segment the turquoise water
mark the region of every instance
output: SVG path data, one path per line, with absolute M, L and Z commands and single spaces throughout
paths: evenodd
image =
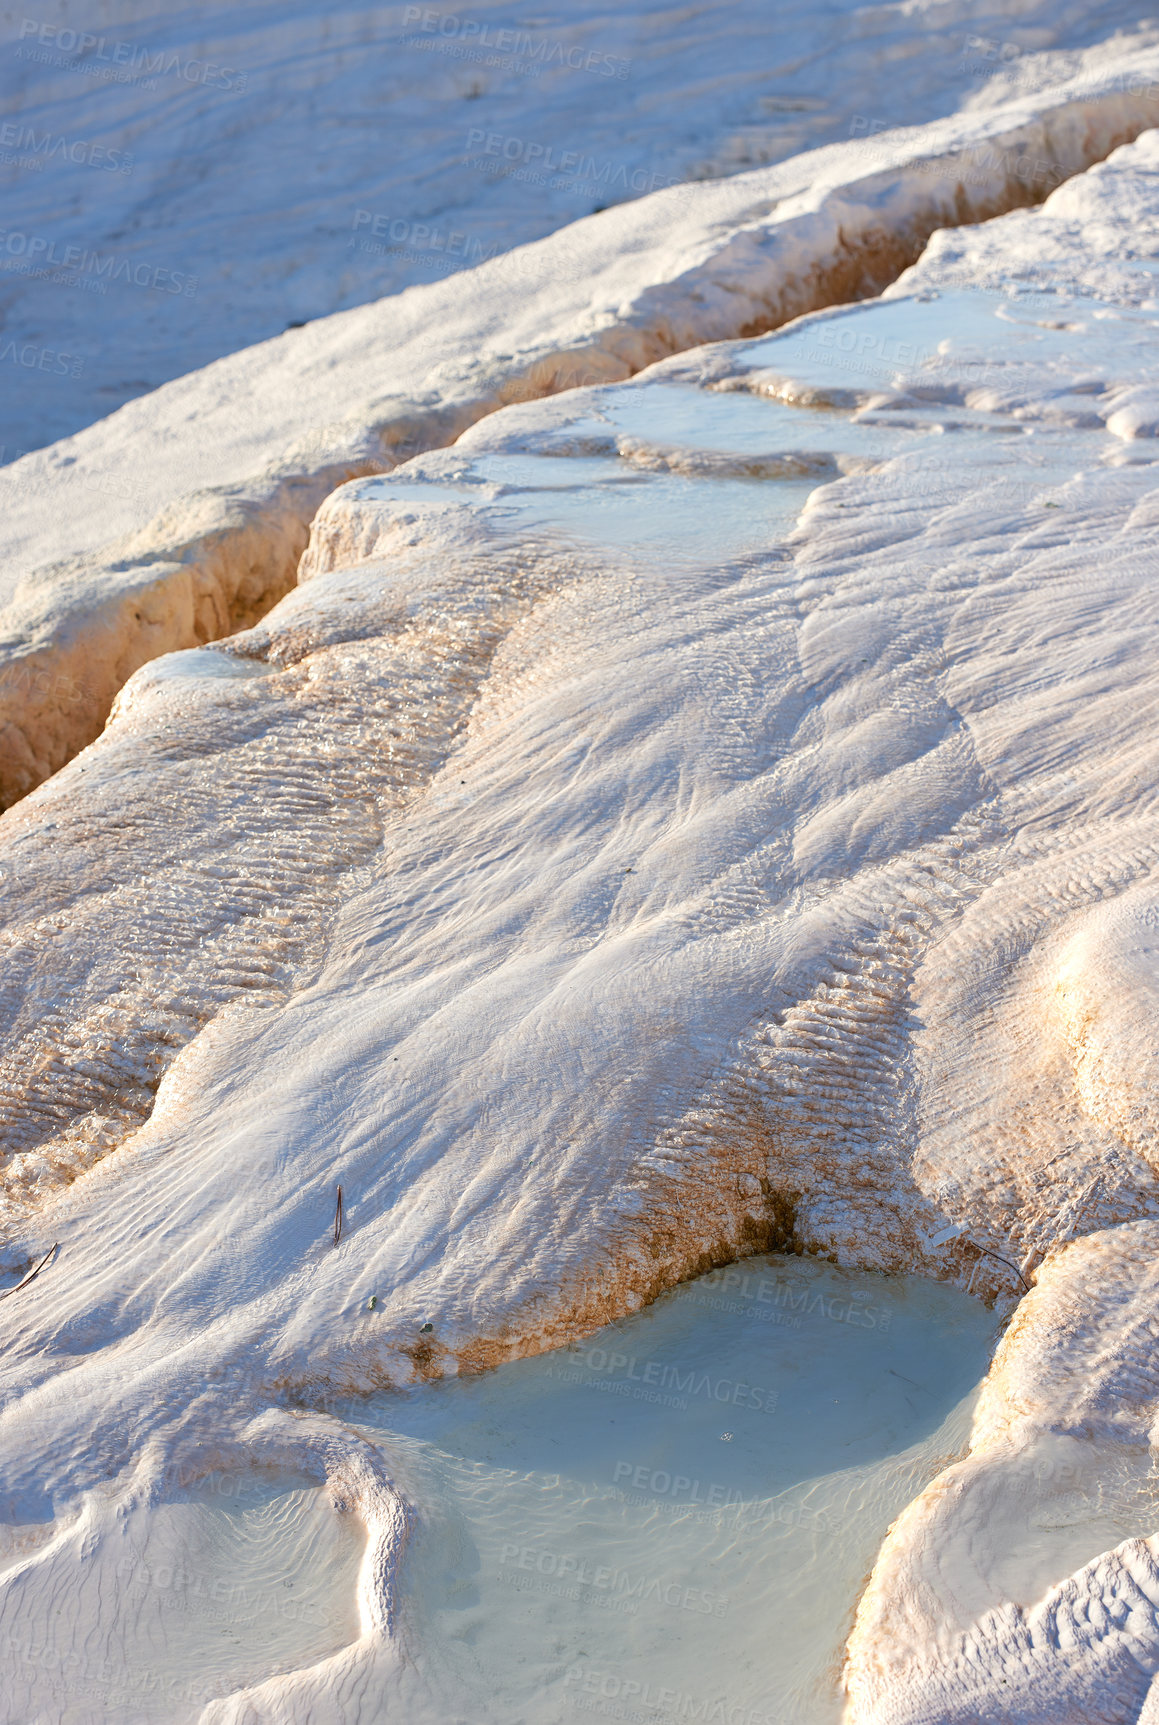
M 581 1345 L 472 1377 L 332 1409 L 379 1447 L 417 1517 L 398 1581 L 403 1673 L 381 1697 L 381 1717 L 424 1725 L 562 1725 L 584 1714 L 663 1725 L 685 1719 L 837 1725 L 842 1653 L 859 1596 L 890 1522 L 968 1441 L 971 1408 L 999 1332 L 994 1314 L 943 1284 L 851 1274 L 812 1260 L 762 1258 L 698 1279 Z M 822 478 L 648 472 L 614 453 L 616 437 L 724 455 L 814 454 L 839 462 L 904 463 L 898 496 L 915 517 L 954 505 L 965 472 L 1009 506 L 1001 528 L 1014 533 L 1068 507 L 1068 479 L 1125 451 L 1082 407 L 1093 392 L 1144 362 L 1156 319 L 1084 302 L 1058 308 L 977 293 L 865 304 L 735 349 L 736 364 L 815 390 L 821 406 L 799 407 L 763 394 L 652 381 L 577 398 L 575 418 L 545 431 L 538 449 L 462 451 L 462 461 L 359 482 L 358 491 L 405 516 L 417 507 L 469 508 L 503 532 L 556 534 L 617 559 L 639 556 L 641 584 L 691 571 L 690 586 L 733 559 L 783 544 Z M 355 1639 L 360 1530 L 304 1482 L 252 1476 L 236 1496 L 224 1477 L 136 1517 L 111 1577 L 125 1625 L 123 1678 L 89 1691 L 110 1708 L 149 1719 L 197 1717 L 184 1702 L 307 1664 Z M 1118 1539 L 1152 1525 L 1156 1494 L 1148 1455 L 1133 1459 L 1121 1480 L 1103 1481 L 1094 1452 L 1052 1440 L 1012 1467 L 1006 1508 L 1012 1533 L 1009 1585 L 1043 1588 Z M 1019 419 L 1020 392 L 1037 407 L 1056 385 L 1060 422 Z M 16 1563 L 46 1539 L 45 1529 L 31 1527 L 0 1561 Z M 907 401 L 863 405 L 906 375 Z M 154 1675 L 175 1686 L 159 1699 L 131 1685 Z M 846 494 L 892 480 L 865 473 Z M 995 399 L 965 403 L 981 387 Z
M 738 349 L 739 363 L 828 393 L 835 404 L 892 386 L 900 376 L 922 374 L 935 392 L 947 395 L 997 383 L 1017 387 L 1021 377 L 1040 388 L 1053 367 L 1069 375 L 1081 370 L 1089 381 L 1098 381 L 1101 373 L 1120 379 L 1151 371 L 1159 313 L 1107 305 L 1088 298 L 1044 304 L 1041 295 L 1024 304 L 1018 298 L 989 292 L 960 290 L 930 296 L 893 298 L 851 307 L 837 315 L 808 321 Z
M 384 1450 L 420 1521 L 401 1574 L 403 1636 L 412 1665 L 404 1681 L 407 1719 L 552 1725 L 605 1706 L 652 1722 L 693 1716 L 823 1722 L 839 1718 L 838 1667 L 855 1604 L 881 1539 L 894 1516 L 966 1441 L 974 1388 L 984 1374 L 996 1334 L 995 1315 L 950 1287 L 921 1280 L 850 1274 L 808 1259 L 759 1258 L 690 1283 L 579 1346 L 412 1393 L 346 1405 L 342 1416 Z

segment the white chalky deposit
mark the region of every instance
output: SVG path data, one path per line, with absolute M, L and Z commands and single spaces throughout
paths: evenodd
M 712 259 L 764 247 L 739 218 L 660 272 L 646 246 L 624 263 L 622 332 L 693 282 L 706 298 L 640 376 L 507 405 L 449 381 L 437 449 L 337 486 L 354 444 L 326 434 L 293 532 L 273 490 L 303 482 L 269 425 L 291 426 L 301 370 L 209 478 L 247 520 L 259 467 L 286 574 L 313 516 L 295 584 L 171 638 L 160 585 L 155 659 L 69 612 L 115 703 L 104 731 L 0 818 L 3 1355 L 0 1359 L 0 1592 L 7 1717 L 229 1721 L 564 1720 L 607 1703 L 852 1725 L 1147 1723 L 1159 1707 L 1159 1542 L 1154 1519 L 1159 1152 L 1155 1131 L 1159 669 L 1156 660 L 1159 147 L 1117 90 L 1027 108 L 1077 173 L 1040 207 L 938 235 L 885 297 L 739 333 Z M 651 1512 L 649 1500 L 768 1505 L 848 1504 L 849 1536 L 820 1551 L 771 1538 Z M 588 1599 L 582 1619 L 495 1577 L 559 1572 L 561 1555 L 640 1581 L 646 1633 Z M 752 1599 L 716 1643 L 666 1588 L 731 1600 L 750 1570 L 771 1615 L 793 1611 L 792 1563 L 825 1607 L 781 1622 L 777 1671 Z M 809 260 L 853 245 L 817 184 L 792 241 Z M 829 1299 L 820 1342 L 779 1324 L 778 1276 Z M 909 239 L 919 177 L 897 157 L 874 193 Z M 43 591 L 126 601 L 89 563 Z M 280 363 L 268 348 L 221 362 L 242 394 Z M 664 246 L 662 200 L 613 215 Z M 858 1384 L 855 1416 L 821 1418 L 821 1392 Z M 342 379 L 334 325 L 301 348 Z M 203 498 L 205 532 L 234 574 L 217 502 Z M 656 355 L 644 338 L 606 370 L 617 379 Z M 196 403 L 210 371 L 148 399 Z M 165 477 L 173 535 L 202 547 Z M 144 517 L 132 525 L 143 566 L 163 542 Z M 904 1346 L 880 1312 L 910 1300 Z M 139 404 L 115 435 L 156 425 Z
M 353 475 L 388 469 L 417 451 L 443 445 L 504 404 L 628 376 L 680 349 L 773 328 L 813 308 L 878 293 L 918 256 L 933 231 L 1041 201 L 1046 192 L 1159 120 L 1159 50 L 1146 32 L 1067 59 L 1056 80 L 1031 80 L 930 124 L 856 135 L 746 174 L 674 186 L 585 218 L 470 269 L 322 319 L 230 355 L 127 403 L 118 413 L 0 469 L 0 805 L 9 806 L 97 736 L 126 677 L 159 654 L 203 644 L 251 624 L 292 586 L 311 520 L 325 496 Z

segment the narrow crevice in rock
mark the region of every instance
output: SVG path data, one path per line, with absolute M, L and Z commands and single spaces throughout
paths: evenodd
M 862 176 L 834 189 L 796 228 L 768 222 L 738 227 L 705 265 L 643 299 L 599 333 L 516 360 L 487 392 L 451 405 L 408 406 L 379 423 L 342 434 L 342 460 L 288 454 L 251 484 L 215 489 L 179 501 L 132 537 L 91 555 L 36 570 L 20 591 L 26 601 L 34 589 L 37 626 L 9 627 L 9 640 L 0 642 L 0 809 L 10 808 L 99 736 L 119 689 L 139 667 L 163 654 L 226 637 L 263 616 L 292 587 L 314 516 L 326 497 L 351 478 L 389 470 L 411 456 L 451 444 L 473 423 L 507 405 L 629 377 L 661 359 L 707 342 L 763 335 L 807 313 L 878 295 L 916 261 L 935 230 L 982 222 L 1033 204 L 1155 123 L 1146 88 L 1120 87 L 1065 101 L 1003 132 L 994 122 L 953 149 Z M 736 268 L 735 314 L 722 322 L 719 289 L 731 287 Z

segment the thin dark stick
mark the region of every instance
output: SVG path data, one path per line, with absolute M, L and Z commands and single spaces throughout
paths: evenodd
M 0 1293 L 0 1300 L 20 1291 L 32 1282 L 57 1251 L 59 1243 L 55 1243 L 40 1261 L 17 1285 L 12 1288 Z
M 980 1252 L 992 1257 L 1012 1270 L 1018 1277 L 1027 1293 L 1031 1291 L 1030 1285 L 1017 1267 L 1010 1261 L 990 1249 L 981 1246 L 971 1239 L 968 1243 Z
M 339 1243 L 341 1238 L 343 1223 L 343 1193 L 341 1183 L 337 1188 L 337 1199 L 334 1226 L 334 1243 L 336 1247 Z

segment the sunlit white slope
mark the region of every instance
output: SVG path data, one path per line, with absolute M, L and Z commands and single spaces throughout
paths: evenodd
M 6 7 L 0 45 L 4 230 L 0 251 L 5 387 L 0 396 L 0 464 L 75 432 L 137 396 L 288 328 L 431 282 L 658 187 L 734 174 L 888 127 L 921 125 L 966 105 L 988 107 L 1059 84 L 1158 39 L 1140 0 L 939 0 L 907 6 L 832 0 L 803 9 L 789 0 L 702 0 L 675 13 L 661 0 L 613 9 L 579 0 L 538 15 L 502 0 L 473 0 L 470 9 L 396 3 L 371 9 L 340 0 L 208 0 L 189 7 L 123 0 L 114 9 L 68 0 L 39 0 L 36 8 Z M 43 268 L 50 243 L 53 258 L 85 257 L 80 269 Z
M 918 127 L 827 145 L 768 168 L 708 183 L 680 185 L 587 218 L 471 270 L 311 323 L 165 384 L 101 422 L 0 470 L 0 802 L 13 802 L 98 734 L 117 691 L 135 668 L 163 652 L 203 644 L 252 623 L 291 586 L 313 514 L 328 492 L 353 475 L 386 469 L 419 450 L 447 444 L 469 424 L 509 402 L 624 377 L 678 350 L 771 328 L 804 311 L 878 292 L 917 256 L 931 231 L 1037 201 L 1049 186 L 1097 161 L 1159 118 L 1159 51 L 1111 45 L 1086 65 L 1060 67 L 1060 81 Z
M 338 491 L 318 517 L 299 586 L 253 629 L 216 647 L 161 658 L 129 681 L 105 735 L 0 821 L 8 1052 L 3 1094 L 10 1279 L 58 1241 L 59 1254 L 6 1304 L 0 1462 L 15 1530 L 0 1610 L 51 1649 L 52 1671 L 96 1640 L 129 1646 L 115 1570 L 155 1511 L 192 1472 L 252 1459 L 321 1479 L 368 1527 L 351 1638 L 294 1677 L 258 1654 L 209 1718 L 376 1720 L 390 1714 L 393 1571 L 407 1519 L 390 1457 L 380 1457 L 324 1412 L 343 1393 L 488 1366 L 586 1333 L 686 1276 L 749 1250 L 798 1248 L 853 1266 L 922 1270 L 1007 1299 L 1049 1259 L 1019 1328 L 1010 1335 L 969 1469 L 1079 1408 L 1096 1473 L 1113 1481 L 1154 1417 L 1153 1349 L 1132 1266 L 1159 1223 L 1148 1062 L 1153 1048 L 1157 744 L 1152 443 L 1124 436 L 1111 404 L 1153 382 L 1157 305 L 1106 300 L 1020 308 L 1011 296 L 956 289 L 804 319 L 781 334 L 699 351 L 628 383 L 522 405 L 482 421 L 452 448 Z M 1010 1658 L 979 1613 L 1041 1598 L 1092 1558 L 1119 1587 L 1101 1521 L 1060 1543 L 1032 1571 L 1005 1569 L 1005 1531 L 964 1508 L 938 1533 L 932 1564 L 961 1537 L 981 1578 L 960 1596 L 971 1687 L 938 1661 L 953 1576 L 929 1573 L 902 1525 L 863 1610 L 851 1676 L 858 1717 L 910 1722 L 1005 1706 Z M 1107 1607 L 1116 1634 L 1041 1641 L 1048 1680 L 1028 1687 L 1027 1719 L 1098 1717 L 1082 1709 L 1123 1646 L 1133 1706 L 1153 1669 L 1147 1620 Z M 1118 154 L 1141 250 L 1159 228 L 1159 166 L 1153 136 Z M 14 1718 L 52 1704 L 48 1653 L 12 1679 Z M 346 1198 L 342 1241 L 334 1244 L 337 1185 Z
M 1107 1725 L 1124 1720 L 1150 1725 L 1159 1694 L 1159 1507 L 1153 1463 L 1159 1378 L 1155 1355 L 1156 1250 L 1159 1226 L 1150 1220 L 1092 1234 L 1047 1264 L 1000 1347 L 978 1410 L 971 1455 L 941 1476 L 896 1522 L 879 1557 L 850 1648 L 851 1720 L 911 1725 L 965 1725 L 979 1719 Z
M 1025 1721 L 1150 1721 L 1159 1695 L 1159 1573 L 1153 1455 L 1159 1380 L 1155 1354 L 1154 1221 L 1095 1233 L 1125 1158 L 1157 1165 L 1155 1009 L 1158 953 L 1151 853 L 1138 844 L 1152 817 L 1156 782 L 1136 753 L 1149 713 L 1148 678 L 1134 680 L 1139 705 L 1110 719 L 1112 691 L 1153 647 L 1152 556 L 1134 531 L 1156 511 L 1149 483 L 1118 536 L 1134 579 L 1112 602 L 1102 577 L 1103 548 L 1082 551 L 1071 603 L 1087 608 L 1097 585 L 1103 652 L 1071 648 L 1068 702 L 1062 703 L 1029 670 L 1061 627 L 1054 593 L 1040 592 L 1035 607 L 1016 605 L 986 631 L 1026 686 L 1026 716 L 1011 739 L 991 720 L 975 728 L 981 750 L 1013 740 L 1019 780 L 1035 753 L 1057 761 L 1057 813 L 1091 835 L 1115 805 L 1136 814 L 1110 843 L 1083 843 L 1065 880 L 1034 868 L 1019 893 L 1009 892 L 969 973 L 961 967 L 969 925 L 925 967 L 917 998 L 944 1040 L 929 1065 L 945 1106 L 930 1151 L 973 1163 L 975 1181 L 1014 1166 L 1032 1236 L 1086 1237 L 1044 1266 L 1000 1351 L 977 1418 L 972 1455 L 916 1502 L 892 1531 L 861 1609 L 850 1657 L 853 1720 L 959 1722 L 995 1715 Z M 1010 316 L 1036 317 L 1073 336 L 1077 387 L 1034 402 L 1016 375 L 981 377 L 963 399 L 982 412 L 997 407 L 1025 420 L 1104 423 L 1122 443 L 1121 460 L 1150 475 L 1157 402 L 1153 378 L 1115 378 L 1099 350 L 1100 298 L 1154 310 L 1155 237 L 1151 219 L 1159 146 L 1154 133 L 1050 198 L 1036 215 L 939 236 L 894 292 L 944 291 L 982 281 L 1013 295 Z M 1095 492 L 1089 475 L 1069 488 L 1080 505 L 1079 546 L 1087 534 Z M 1041 1175 L 1048 1162 L 1070 1176 L 1053 1190 Z M 963 1082 L 961 1063 L 968 1049 L 982 1081 Z

